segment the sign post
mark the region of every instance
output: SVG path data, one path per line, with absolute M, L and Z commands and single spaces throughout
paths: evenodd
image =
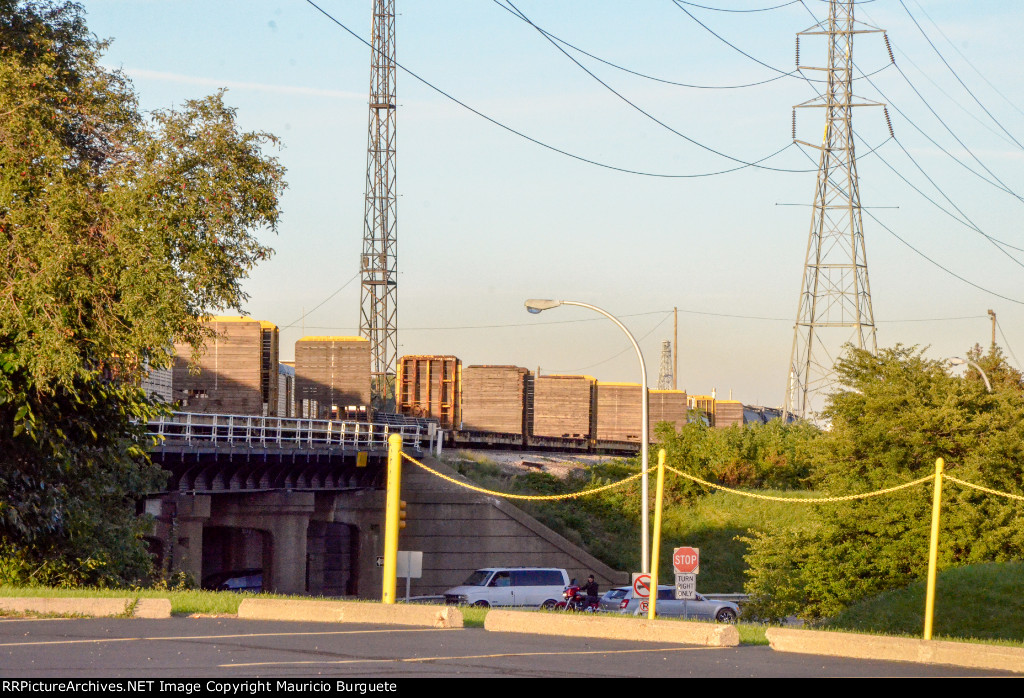
M 417 578 L 418 579 L 422 577 L 422 565 L 423 551 L 398 551 L 396 562 L 396 577 L 405 577 L 406 581 L 406 592 L 405 597 L 407 601 L 410 597 L 411 578 Z

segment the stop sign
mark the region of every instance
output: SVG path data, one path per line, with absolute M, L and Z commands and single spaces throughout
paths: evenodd
M 699 573 L 699 549 L 690 547 L 681 547 L 675 549 L 673 555 L 673 564 L 676 574 Z

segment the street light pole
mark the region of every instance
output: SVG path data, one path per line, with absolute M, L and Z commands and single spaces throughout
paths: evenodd
M 966 364 L 971 366 L 978 370 L 982 377 L 988 392 L 991 393 L 992 389 L 989 379 L 983 369 L 975 362 L 959 357 L 951 357 L 946 360 L 946 363 L 950 366 L 957 366 Z
M 641 573 L 649 573 L 649 497 L 648 476 L 649 454 L 649 400 L 646 367 L 640 347 L 631 333 L 617 318 L 600 308 L 590 304 L 574 301 L 539 299 L 530 299 L 525 302 L 526 309 L 534 314 L 563 305 L 578 306 L 592 310 L 608 318 L 624 332 L 630 341 L 637 355 L 641 373 L 642 416 L 641 435 L 642 480 L 641 489 L 642 506 Z

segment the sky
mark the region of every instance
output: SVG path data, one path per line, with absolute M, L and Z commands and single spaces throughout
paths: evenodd
M 621 330 L 591 311 L 566 306 L 529 316 L 522 305 L 526 298 L 558 298 L 595 304 L 621 319 L 640 342 L 652 388 L 657 381 L 663 340 L 673 339 L 673 308 L 679 308 L 679 388 L 774 407 L 783 403 L 817 170 L 817 151 L 792 145 L 792 107 L 814 97 L 814 86 L 794 71 L 795 36 L 828 14 L 823 0 L 630 0 L 512 0 L 534 25 L 607 63 L 562 46 L 587 72 L 500 0 L 396 0 L 398 246 L 398 354 L 454 354 L 465 364 L 514 364 L 547 373 L 582 373 L 609 381 L 639 381 L 637 358 Z M 998 314 L 997 342 L 1017 368 L 1024 357 L 1024 233 L 1018 222 L 1024 212 L 1024 4 L 1016 0 L 860 0 L 856 19 L 887 32 L 899 70 L 892 65 L 881 33 L 857 34 L 854 45 L 857 97 L 887 104 L 896 138 L 891 140 L 881 107 L 853 110 L 871 294 L 879 346 L 920 345 L 932 359 L 959 355 L 991 338 L 990 308 Z M 224 87 L 242 128 L 279 135 L 284 146 L 274 153 L 288 169 L 280 231 L 259 233 L 277 252 L 245 281 L 248 314 L 281 327 L 281 358 L 291 359 L 295 341 L 305 335 L 358 335 L 359 279 L 366 165 L 370 49 L 306 0 L 85 0 L 90 31 L 113 40 L 103 61 L 131 77 L 145 111 L 172 107 Z M 372 0 L 316 0 L 319 7 L 364 40 L 369 38 Z M 804 109 L 798 114 L 797 138 L 817 143 L 824 123 L 821 110 Z M 799 41 L 802 66 L 826 65 L 825 40 L 807 35 Z M 782 150 L 756 168 L 741 166 Z

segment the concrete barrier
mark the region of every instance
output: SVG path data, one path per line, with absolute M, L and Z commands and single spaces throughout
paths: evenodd
M 1024 673 L 1024 648 L 957 642 L 916 639 L 834 632 L 795 629 L 771 628 L 766 631 L 766 636 L 772 649 L 777 651 L 842 657 L 951 665 L 972 668 L 1010 671 Z
M 171 603 L 169 599 L 153 598 L 141 598 L 136 605 L 132 617 L 137 618 L 157 619 L 168 618 L 171 616 Z
M 119 598 L 57 598 L 35 597 L 0 597 L 0 610 L 18 613 L 35 613 L 51 615 L 72 615 L 94 617 L 103 617 L 126 616 L 134 603 L 134 608 L 131 617 L 144 618 L 170 618 L 171 604 L 168 599 L 139 599 L 136 604 L 134 599 L 125 597 Z
M 610 616 L 599 614 L 569 614 L 492 610 L 485 617 L 484 626 L 487 631 L 521 633 L 593 638 L 618 639 L 630 641 L 677 643 L 721 647 L 733 647 L 739 644 L 738 630 L 734 625 Z
M 321 622 L 370 623 L 379 624 L 421 626 L 440 628 L 463 628 L 463 618 L 457 607 L 411 604 L 386 604 L 363 602 L 308 600 L 244 599 L 238 608 L 238 617 L 243 619 L 264 620 L 287 620 Z

